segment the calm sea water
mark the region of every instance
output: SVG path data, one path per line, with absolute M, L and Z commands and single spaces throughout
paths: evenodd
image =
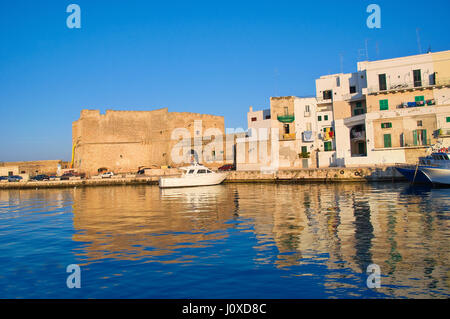
M 449 238 L 450 234 L 450 190 L 411 188 L 406 184 L 317 184 L 295 185 L 255 184 L 230 184 L 211 187 L 162 190 L 154 186 L 126 186 L 47 190 L 18 190 L 0 191 L 0 298 L 404 298 L 448 298 L 450 294 Z M 66 285 L 68 264 L 78 264 L 81 268 L 81 289 L 69 289 Z M 368 264 L 378 264 L 381 270 L 381 289 L 371 289 L 366 286 Z

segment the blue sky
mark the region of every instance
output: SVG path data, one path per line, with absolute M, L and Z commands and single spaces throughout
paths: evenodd
M 2 1 L 0 8 L 0 161 L 55 159 L 69 160 L 71 152 L 71 123 L 78 119 L 81 109 L 148 110 L 166 107 L 171 111 L 198 112 L 225 116 L 225 127 L 246 127 L 246 113 L 250 104 L 258 109 L 268 107 L 270 97 L 287 95 L 308 96 L 315 94 L 315 79 L 321 75 L 340 72 L 342 55 L 344 72 L 355 72 L 359 49 L 363 49 L 367 38 L 370 60 L 397 57 L 419 53 L 415 28 L 419 29 L 422 50 L 442 51 L 450 49 L 449 37 L 450 23 L 448 16 L 450 5 L 449 1 L 263 1 L 174 1 L 128 0 L 104 1 L 100 0 L 16 1 Z M 76 2 L 81 8 L 81 29 L 69 29 L 66 25 L 66 6 Z M 368 29 L 366 8 L 371 2 L 381 6 L 382 29 Z

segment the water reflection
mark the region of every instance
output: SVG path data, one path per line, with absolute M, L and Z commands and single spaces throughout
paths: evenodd
M 139 186 L 84 188 L 72 190 L 24 191 L 0 192 L 0 213 L 29 204 L 33 207 L 48 212 L 53 207 L 72 205 L 73 217 L 73 241 L 79 243 L 76 253 L 87 265 L 108 259 L 169 264 L 203 264 L 207 262 L 221 263 L 224 252 L 231 250 L 239 251 L 239 243 L 230 240 L 240 234 L 247 234 L 246 241 L 254 238 L 253 255 L 239 252 L 238 256 L 257 269 L 270 265 L 291 277 L 312 276 L 331 297 L 343 289 L 347 294 L 364 295 L 367 265 L 374 263 L 380 266 L 383 275 L 381 293 L 394 297 L 448 297 L 450 293 L 449 240 L 450 231 L 449 218 L 450 191 L 446 189 L 421 189 L 402 184 L 322 184 L 290 185 L 257 184 L 231 184 L 208 187 L 161 190 L 157 187 Z M 327 268 L 319 272 L 312 267 L 317 265 Z M 216 261 L 208 261 L 212 255 Z

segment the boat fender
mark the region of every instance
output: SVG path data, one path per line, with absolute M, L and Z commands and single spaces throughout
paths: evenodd
M 340 173 L 342 176 L 344 174 L 344 170 L 341 170 Z
M 362 174 L 358 171 L 355 171 L 354 174 L 355 176 L 359 176 Z

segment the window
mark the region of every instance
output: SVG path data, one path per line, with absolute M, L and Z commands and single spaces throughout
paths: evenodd
M 328 121 L 328 115 L 324 115 L 324 121 Z
M 189 170 L 188 174 L 193 174 L 195 170 Z
M 326 142 L 324 142 L 324 150 L 327 151 L 332 151 L 332 142 L 330 141 Z
M 200 169 L 196 172 L 199 174 L 203 174 L 206 173 L 206 170 L 204 169 Z
M 389 148 L 392 147 L 391 140 L 391 134 L 384 134 L 384 146 L 385 148 Z
M 392 128 L 392 124 L 391 122 L 387 122 L 385 123 L 381 123 L 381 128 Z
M 425 129 L 419 129 L 413 131 L 413 141 L 415 146 L 420 145 L 428 145 L 427 140 L 427 133 Z
M 257 118 L 256 117 L 252 117 L 251 120 L 253 122 L 257 121 Z
M 354 116 L 361 115 L 359 114 L 364 114 L 364 110 L 362 109 L 354 109 Z
M 310 112 L 310 106 L 309 105 L 305 105 L 305 112 Z
M 387 89 L 386 80 L 386 74 L 380 74 L 378 75 L 379 79 L 379 90 L 382 91 Z
M 362 102 L 358 101 L 360 102 L 356 102 L 356 106 L 357 108 L 361 108 L 362 106 Z
M 290 129 L 289 124 L 284 124 L 284 134 L 290 134 Z
M 324 100 L 331 99 L 332 99 L 332 90 L 325 90 L 327 91 L 323 91 L 323 98 Z
M 446 117 L 446 122 L 449 123 L 450 121 L 450 117 Z
M 421 70 L 413 70 L 414 86 L 414 87 L 418 87 L 422 86 L 421 77 Z
M 266 115 L 265 117 L 266 121 L 267 119 L 271 119 L 271 116 L 270 115 Z
M 322 116 L 318 116 L 318 121 L 322 121 Z
M 302 154 L 303 153 L 307 153 L 307 146 L 302 146 L 301 149 Z
M 356 93 L 356 86 L 350 86 L 350 94 Z
M 288 107 L 284 107 L 284 111 L 285 115 L 286 115 L 290 114 L 288 112 Z
M 418 127 L 422 127 L 422 123 L 423 125 L 422 120 L 418 120 L 420 121 L 417 121 L 417 125 Z
M 312 131 L 312 126 L 310 122 L 307 122 L 306 125 L 306 131 Z
M 380 110 L 388 110 L 388 100 L 386 99 L 382 100 L 379 100 Z

